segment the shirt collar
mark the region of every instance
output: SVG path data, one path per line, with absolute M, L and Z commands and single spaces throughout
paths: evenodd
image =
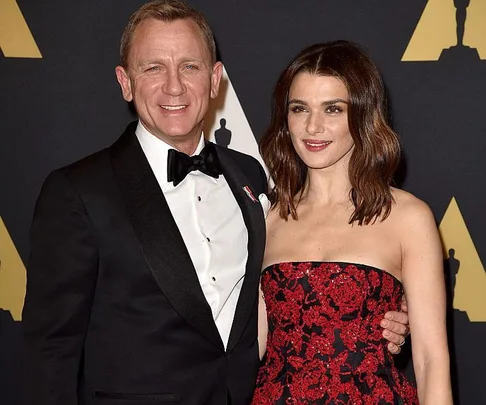
M 167 182 L 167 158 L 169 149 L 175 149 L 175 148 L 149 132 L 139 120 L 135 133 L 145 155 L 160 185 L 163 192 L 167 190 L 169 187 L 173 187 L 172 182 Z M 201 152 L 205 145 L 204 133 L 201 133 L 200 139 L 195 151 L 192 155 L 193 156 Z

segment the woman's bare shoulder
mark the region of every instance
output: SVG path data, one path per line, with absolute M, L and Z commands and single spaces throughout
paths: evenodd
M 409 229 L 416 229 L 432 227 L 436 227 L 434 216 L 428 204 L 411 193 L 397 188 L 392 188 L 392 194 L 395 202 L 392 208 L 392 212 L 391 219 L 400 223 L 402 228 Z

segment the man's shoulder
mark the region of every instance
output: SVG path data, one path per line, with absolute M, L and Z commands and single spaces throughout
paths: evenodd
M 260 162 L 256 158 L 252 156 L 236 150 L 225 147 L 215 144 L 215 148 L 216 148 L 219 154 L 225 155 L 238 164 L 252 165 L 253 166 L 261 167 Z
M 106 171 L 112 167 L 111 161 L 114 147 L 115 149 L 119 143 L 123 143 L 123 139 L 129 137 L 134 134 L 134 129 L 136 125 L 136 121 L 129 124 L 121 136 L 118 133 L 118 137 L 113 144 L 79 159 L 69 164 L 55 170 L 69 176 L 91 176 L 101 171 Z
M 266 193 L 268 188 L 267 177 L 264 168 L 256 158 L 252 156 L 235 150 L 220 146 L 215 145 L 220 156 L 225 156 L 226 161 L 231 161 L 231 165 L 243 175 L 246 180 L 260 193 Z
M 57 169 L 55 171 L 63 174 L 69 177 L 76 176 L 74 177 L 86 176 L 90 176 L 101 169 L 106 167 L 110 160 L 110 155 L 109 148 L 107 147 L 88 155 L 78 160 Z
M 41 190 L 41 194 L 59 195 L 68 192 L 74 192 L 78 194 L 83 194 L 86 192 L 103 189 L 111 176 L 109 172 L 109 150 L 107 148 L 89 155 L 72 163 L 54 170 L 49 173 L 43 182 Z

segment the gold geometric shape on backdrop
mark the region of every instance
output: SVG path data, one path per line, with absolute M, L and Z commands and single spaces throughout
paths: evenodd
M 472 48 L 476 48 L 482 60 L 486 60 L 486 0 L 471 0 L 468 8 L 467 9 L 467 19 L 464 36 L 464 44 Z
M 450 253 L 454 251 L 453 259 L 458 261 L 459 268 L 456 276 L 453 305 L 454 308 L 467 313 L 468 317 L 471 322 L 486 322 L 486 273 L 458 205 L 457 200 L 453 197 L 448 207 L 440 224 L 439 229 L 443 244 L 445 258 L 450 259 Z
M 0 0 L 0 47 L 5 57 L 30 58 L 42 58 L 41 54 L 28 26 L 16 1 L 17 0 Z
M 1 217 L 0 218 L 0 308 L 10 312 L 14 321 L 20 321 L 25 296 L 26 286 L 26 269 L 20 257 Z
M 441 55 L 442 51 L 452 47 L 457 47 L 458 43 L 458 39 L 456 29 L 457 24 L 456 19 L 456 10 L 461 9 L 466 11 L 466 17 L 463 38 L 463 48 L 471 48 L 477 50 L 480 59 L 486 59 L 486 0 L 429 0 L 426 6 L 404 53 L 402 57 L 402 61 L 437 61 Z

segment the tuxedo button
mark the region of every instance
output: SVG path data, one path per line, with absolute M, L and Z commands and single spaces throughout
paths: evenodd
M 197 200 L 200 201 L 201 201 L 201 197 L 199 196 L 197 196 Z

